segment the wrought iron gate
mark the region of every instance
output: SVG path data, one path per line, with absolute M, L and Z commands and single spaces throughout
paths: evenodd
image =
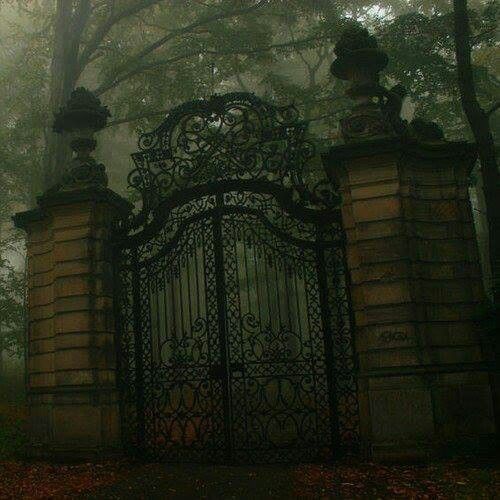
M 187 104 L 175 109 L 158 129 L 139 138 L 140 151 L 133 155 L 136 166 L 128 182 L 141 193 L 142 209 L 118 228 L 116 251 L 117 315 L 120 349 L 119 370 L 122 393 L 122 425 L 125 443 L 141 455 L 169 461 L 256 462 L 311 460 L 330 457 L 334 451 L 353 446 L 357 438 L 357 402 L 342 231 L 335 198 L 318 179 L 318 169 L 306 170 L 314 155 L 294 108 L 275 108 L 248 94 L 230 94 Z

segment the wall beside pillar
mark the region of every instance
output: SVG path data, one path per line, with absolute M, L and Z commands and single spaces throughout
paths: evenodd
M 129 209 L 129 204 L 108 188 L 91 188 L 50 194 L 39 198 L 39 208 L 15 215 L 15 223 L 27 232 L 28 287 L 27 390 L 28 394 L 30 434 L 32 455 L 71 458 L 83 458 L 116 452 L 120 447 L 118 401 L 115 372 L 116 366 L 113 319 L 112 259 L 110 242 L 112 221 Z
M 478 308 L 484 299 L 477 247 L 467 188 L 468 175 L 476 156 L 466 143 L 422 143 L 399 139 L 381 139 L 334 147 L 324 160 L 329 177 L 338 185 L 342 198 L 342 212 L 347 238 L 347 251 L 356 328 L 355 340 L 360 370 L 359 379 L 362 437 L 368 451 L 376 458 L 419 458 L 453 445 L 477 446 L 490 442 L 495 429 L 490 380 L 493 364 L 487 340 L 483 338 L 475 320 Z

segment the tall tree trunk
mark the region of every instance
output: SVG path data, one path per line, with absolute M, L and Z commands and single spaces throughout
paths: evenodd
M 467 0 L 454 0 L 455 40 L 458 80 L 463 108 L 475 139 L 479 155 L 488 223 L 489 249 L 489 255 L 492 277 L 492 291 L 494 303 L 498 307 L 500 303 L 500 175 L 497 164 L 495 145 L 490 126 L 488 113 L 482 109 L 477 99 L 472 70 L 471 56 L 470 28 L 467 7 Z
M 53 115 L 68 99 L 76 83 L 79 74 L 78 59 L 82 34 L 87 24 L 90 14 L 90 0 L 57 0 L 56 9 L 56 17 L 54 29 L 53 50 L 50 71 L 49 113 L 45 138 L 46 142 L 44 162 L 44 189 L 51 187 L 58 181 L 69 160 L 70 151 L 63 137 L 52 132 L 52 125 Z
M 1 328 L 1 324 L 0 326 L 0 384 L 3 380 L 4 372 L 4 353 L 3 342 L 1 336 L 2 335 Z
M 497 165 L 495 146 L 489 122 L 489 116 L 481 107 L 477 99 L 473 77 L 471 58 L 470 28 L 467 7 L 467 0 L 454 0 L 455 42 L 458 78 L 463 109 L 466 115 L 477 145 L 480 162 L 484 196 L 488 221 L 489 253 L 492 281 L 491 285 L 494 305 L 497 310 L 500 305 L 500 176 Z M 493 372 L 489 376 L 492 391 L 495 420 L 497 431 L 500 427 L 500 378 L 498 374 Z M 500 339 L 499 332 L 493 332 L 492 345 L 496 362 L 500 363 Z

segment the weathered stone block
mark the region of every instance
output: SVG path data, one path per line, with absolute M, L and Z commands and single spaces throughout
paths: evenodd
M 396 304 L 366 307 L 364 311 L 366 320 L 366 324 L 379 324 L 384 325 L 404 322 L 413 321 L 415 320 L 415 305 L 412 303 L 404 303 L 402 304 Z
M 44 254 L 38 255 L 33 255 L 30 259 L 30 273 L 32 274 L 45 273 L 53 269 L 54 265 L 54 260 L 52 252 L 49 252 Z
M 406 281 L 394 281 L 386 283 L 381 282 L 377 283 L 364 283 L 362 286 L 362 290 L 364 301 L 367 306 L 375 305 L 396 304 L 409 302 L 411 301 L 410 290 Z
M 30 320 L 35 321 L 52 318 L 53 316 L 53 304 L 39 305 L 33 305 L 30 309 Z
M 353 201 L 352 206 L 354 219 L 357 223 L 371 221 L 379 221 L 381 220 L 398 218 L 401 214 L 401 206 L 400 199 L 396 197 L 384 197 L 382 198 L 375 198 L 367 200 Z
M 397 158 L 391 154 L 387 155 L 382 155 L 376 159 L 370 158 L 367 162 L 367 158 L 353 160 L 350 162 L 348 170 L 348 175 L 350 186 L 361 184 L 375 183 L 387 181 L 395 181 L 399 178 L 397 162 Z
M 69 276 L 73 276 L 77 275 L 88 274 L 95 270 L 95 272 L 99 272 L 98 265 L 93 266 L 91 261 L 87 259 L 81 260 L 59 262 L 55 271 L 56 277 Z
M 395 390 L 372 391 L 370 395 L 370 412 L 372 423 L 372 431 L 376 443 L 383 442 L 393 443 L 397 442 L 427 440 L 434 435 L 434 427 L 432 405 L 430 391 L 424 388 L 420 389 L 411 388 Z
M 402 219 L 389 219 L 389 220 L 365 222 L 361 222 L 357 224 L 355 229 L 351 230 L 354 233 L 350 239 L 350 241 L 359 241 L 371 239 L 377 239 L 397 236 L 405 234 L 405 227 Z
M 424 305 L 419 304 L 416 306 L 418 311 L 419 317 L 426 318 L 426 321 L 432 322 L 433 321 L 469 321 L 477 315 L 477 305 L 468 303 L 448 304 L 440 304 L 428 303 Z
M 54 351 L 54 340 L 52 337 L 50 338 L 35 339 L 30 335 L 31 339 L 29 342 L 29 350 L 30 356 L 32 355 L 41 354 Z
M 454 185 L 456 182 L 456 177 L 454 169 L 452 165 L 446 166 L 441 163 L 438 168 L 437 165 L 429 165 L 430 168 L 425 168 L 420 161 L 416 161 L 414 165 L 410 165 L 402 163 L 400 166 L 401 170 L 401 178 L 414 185 L 429 186 Z
M 55 366 L 57 366 L 58 370 L 77 370 L 91 368 L 106 368 L 104 361 L 104 354 L 100 352 L 100 346 L 83 346 L 85 347 L 73 348 L 66 348 L 57 350 L 54 355 Z
M 32 286 L 29 292 L 30 302 L 30 306 L 41 306 L 46 305 L 52 303 L 54 299 L 53 288 L 51 284 L 50 285 L 34 287 Z
M 400 260 L 400 261 L 376 263 L 364 266 L 360 268 L 351 269 L 351 278 L 353 285 L 374 281 L 387 281 L 400 280 L 409 277 L 411 272 L 411 263 L 407 260 Z
M 78 369 L 58 370 L 55 374 L 55 383 L 59 386 L 82 386 L 95 385 L 99 386 L 104 385 L 111 386 L 116 383 L 115 374 L 116 376 L 114 366 L 113 369 L 106 370 L 104 369 Z
M 413 221 L 406 224 L 409 236 L 424 239 L 454 239 L 463 238 L 465 229 L 467 228 L 468 236 L 475 236 L 471 232 L 471 224 L 464 224 L 458 221 L 441 222 L 431 221 Z
M 35 242 L 27 244 L 27 252 L 29 258 L 36 255 L 45 255 L 52 251 L 54 246 L 54 241 L 51 239 L 46 239 L 48 240 Z
M 363 265 L 375 263 L 388 262 L 405 259 L 409 259 L 408 243 L 406 237 L 393 237 L 391 238 L 385 238 L 381 239 L 360 241 L 356 246 L 360 261 Z
M 88 275 L 82 275 L 58 276 L 55 281 L 54 288 L 55 286 L 55 295 L 58 297 L 64 297 L 90 294 L 94 292 L 94 281 L 90 274 Z
M 422 302 L 445 303 L 466 302 L 472 300 L 481 293 L 482 284 L 478 280 L 460 279 L 440 280 L 436 279 L 434 280 L 418 280 L 415 284 L 414 290 L 418 290 L 418 300 Z
M 111 296 L 100 296 L 87 294 L 89 295 L 81 295 L 61 297 L 56 298 L 54 302 L 54 310 L 56 313 L 61 312 L 86 311 L 105 309 L 111 308 L 113 302 Z
M 441 439 L 448 440 L 455 440 L 460 437 L 481 435 L 486 436 L 494 434 L 495 430 L 494 415 L 492 403 L 491 391 L 487 380 L 482 384 L 450 385 L 433 389 L 436 428 Z
M 401 190 L 401 194 L 404 196 L 410 196 L 415 199 L 432 201 L 439 200 L 456 200 L 459 194 L 459 187 L 456 183 L 433 185 L 424 185 L 413 183 L 402 183 Z
M 66 227 L 55 229 L 53 233 L 53 238 L 54 242 L 60 242 L 77 240 L 88 239 L 94 237 L 95 232 L 91 226 L 85 225 L 84 226 L 72 227 Z M 100 232 L 102 233 L 102 229 Z
M 98 348 L 104 350 L 109 346 L 113 346 L 114 337 L 114 333 L 102 332 L 98 333 L 90 332 L 85 333 L 72 333 L 58 334 L 55 338 L 53 342 L 54 345 L 57 350 L 65 350 L 71 348 Z
M 55 406 L 53 409 L 54 445 L 62 445 L 69 450 L 73 444 L 77 449 L 83 445 L 88 448 L 97 447 L 101 444 L 101 408 L 95 406 L 69 405 L 63 406 Z
M 50 372 L 42 373 L 28 373 L 28 385 L 30 389 L 34 389 L 46 387 L 50 387 L 54 386 L 56 382 L 55 377 L 55 372 Z
M 55 230 L 65 228 L 75 228 L 81 226 L 92 227 L 94 211 L 92 206 L 88 203 L 79 203 L 66 206 L 56 207 L 52 208 L 52 228 Z
M 481 346 L 477 343 L 473 345 L 463 346 L 450 346 L 428 347 L 425 350 L 429 357 L 430 362 L 436 364 L 470 363 L 481 362 L 484 358 Z
M 400 189 L 400 185 L 398 181 L 392 181 L 388 182 L 379 182 L 369 185 L 353 185 L 351 188 L 351 194 L 352 200 L 360 200 L 378 198 L 393 195 L 397 195 Z
M 88 332 L 97 332 L 108 331 L 107 324 L 107 316 L 106 311 L 97 310 L 90 313 L 87 311 L 71 311 L 58 313 L 55 317 L 55 333 Z
M 52 428 L 53 430 L 52 413 L 52 408 L 47 405 L 31 405 L 29 411 L 29 434 L 31 445 L 36 448 L 40 448 L 47 447 L 53 439 Z
M 44 353 L 31 353 L 27 361 L 28 366 L 27 366 L 30 373 L 45 373 L 50 372 L 54 370 L 54 352 L 46 352 Z
M 31 232 L 27 236 L 26 240 L 26 244 L 28 252 L 39 244 L 42 244 L 46 242 L 53 242 L 53 233 L 52 229 L 49 224 L 48 226 L 44 226 L 37 230 L 35 225 Z
M 396 323 L 389 325 L 369 325 L 363 328 L 356 340 L 356 347 L 358 352 L 363 352 L 372 350 L 383 349 L 405 348 L 418 346 L 418 342 L 415 335 L 416 327 L 415 323 Z
M 54 279 L 54 274 L 52 269 L 46 272 L 37 274 L 33 274 L 29 269 L 28 272 L 28 289 L 39 286 L 46 286 L 52 284 Z
M 420 349 L 413 347 L 401 347 L 397 349 L 380 349 L 359 353 L 360 370 L 371 370 L 379 368 L 406 366 L 417 366 L 422 364 L 427 361 Z
M 420 260 L 428 262 L 460 262 L 469 260 L 469 253 L 467 247 L 462 240 L 427 240 L 417 239 L 412 241 L 412 246 L 415 250 L 417 258 Z
M 419 324 L 418 329 L 419 335 L 422 340 L 423 344 L 430 347 L 435 346 L 451 346 L 456 345 L 465 346 L 478 344 L 479 340 L 477 333 L 477 326 L 471 321 L 462 321 L 460 322 L 428 322 Z
M 352 206 L 349 201 L 349 204 L 345 204 L 341 207 L 343 228 L 347 229 L 354 228 L 355 224 L 352 210 Z
M 90 239 L 81 239 L 75 240 L 58 242 L 54 244 L 54 260 L 58 262 L 90 259 L 91 255 L 90 254 L 93 243 Z
M 54 336 L 54 325 L 52 315 L 50 318 L 40 319 L 37 320 L 36 318 L 30 317 L 29 332 L 29 338 L 33 340 L 40 339 L 48 338 Z

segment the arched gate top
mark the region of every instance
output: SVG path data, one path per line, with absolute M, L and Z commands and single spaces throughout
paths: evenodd
M 143 223 L 156 208 L 176 192 L 218 182 L 241 181 L 247 185 L 249 181 L 268 182 L 278 186 L 292 196 L 296 203 L 308 208 L 331 209 L 337 206 L 337 196 L 332 191 L 322 169 L 311 167 L 311 162 L 315 156 L 315 145 L 307 135 L 307 122 L 301 121 L 298 111 L 293 105 L 281 107 L 267 103 L 251 93 L 230 93 L 184 103 L 171 111 L 163 122 L 153 132 L 143 133 L 139 138 L 139 151 L 131 155 L 136 166 L 128 175 L 128 185 L 141 196 L 142 202 L 140 217 Z

